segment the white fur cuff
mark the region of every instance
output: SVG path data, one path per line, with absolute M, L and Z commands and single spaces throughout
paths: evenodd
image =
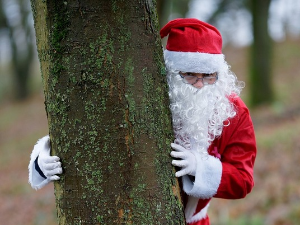
M 36 171 L 34 162 L 38 156 L 42 148 L 44 147 L 45 143 L 45 142 L 48 138 L 48 136 L 46 136 L 42 138 L 38 140 L 38 141 L 34 147 L 33 151 L 32 151 L 28 168 L 29 172 L 29 180 L 28 180 L 31 185 L 33 189 L 40 189 L 50 182 L 52 181 L 48 179 L 45 179 Z
M 186 193 L 195 197 L 203 199 L 207 199 L 211 198 L 216 194 L 221 181 L 222 171 L 222 165 L 221 161 L 213 156 L 207 155 L 209 156 L 203 156 L 199 154 L 195 154 L 197 163 L 197 167 L 196 171 L 195 180 L 193 183 L 187 175 L 182 177 L 183 183 L 183 188 Z

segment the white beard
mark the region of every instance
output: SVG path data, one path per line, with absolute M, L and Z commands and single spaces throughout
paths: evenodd
M 229 101 L 228 96 L 234 92 L 238 91 L 238 87 L 225 81 L 227 80 L 231 82 L 237 79 L 224 79 L 224 76 L 229 76 L 232 78 L 232 74 L 229 75 L 223 74 L 223 77 L 219 75 L 219 79 L 215 85 L 207 85 L 200 89 L 198 89 L 190 85 L 183 83 L 181 78 L 178 72 L 172 72 L 168 72 L 169 95 L 171 103 L 170 108 L 172 113 L 173 127 L 175 135 L 175 143 L 176 143 L 188 149 L 196 150 L 201 153 L 207 154 L 207 150 L 213 140 L 222 134 L 223 127 L 229 125 L 229 120 L 227 119 L 234 117 L 236 114 L 233 104 Z

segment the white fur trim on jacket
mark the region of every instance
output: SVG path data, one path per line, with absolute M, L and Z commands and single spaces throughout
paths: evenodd
M 45 179 L 39 174 L 35 168 L 35 166 L 34 162 L 38 156 L 42 148 L 44 148 L 46 139 L 48 139 L 48 135 L 44 137 L 38 140 L 38 141 L 35 145 L 33 150 L 31 154 L 29 165 L 28 167 L 29 171 L 29 182 L 31 185 L 33 189 L 40 189 L 52 181 L 48 179 Z
M 214 54 L 195 52 L 178 52 L 174 51 L 164 50 L 164 57 L 167 68 L 170 68 L 174 70 L 185 72 L 206 73 L 212 73 L 225 70 L 229 68 L 224 58 L 224 54 Z
M 198 221 L 207 217 L 207 212 L 209 205 L 209 203 L 202 209 L 196 214 L 194 215 L 199 200 L 200 199 L 192 196 L 188 196 L 188 200 L 187 204 L 185 208 L 185 214 L 186 222 L 188 223 L 192 223 Z
M 195 175 L 195 180 L 193 183 L 190 178 L 186 175 L 182 177 L 183 185 L 183 190 L 189 195 L 199 198 L 203 199 L 207 199 L 211 198 L 216 194 L 221 181 L 222 171 L 222 165 L 221 161 L 213 156 L 209 155 L 208 156 L 204 156 L 200 154 L 195 154 L 196 159 L 197 163 L 197 167 Z

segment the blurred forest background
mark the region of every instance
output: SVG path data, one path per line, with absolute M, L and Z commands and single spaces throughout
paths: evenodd
M 194 17 L 213 24 L 221 31 L 224 41 L 224 53 L 227 61 L 240 80 L 245 81 L 246 85 L 241 97 L 250 108 L 257 136 L 258 152 L 255 170 L 255 189 L 244 199 L 235 201 L 216 199 L 212 201 L 209 211 L 212 224 L 217 225 L 299 225 L 300 217 L 300 104 L 299 100 L 300 92 L 300 1 L 295 0 L 160 0 L 157 3 L 161 27 L 171 19 L 182 17 Z M 0 224 L 13 225 L 49 225 L 56 224 L 55 202 L 52 184 L 39 191 L 34 191 L 27 182 L 28 178 L 27 166 L 32 148 L 37 139 L 48 133 L 47 120 L 45 111 L 41 77 L 35 44 L 35 37 L 30 4 L 29 0 L 0 0 Z

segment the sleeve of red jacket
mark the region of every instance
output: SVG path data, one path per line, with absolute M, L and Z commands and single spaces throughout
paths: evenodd
M 218 140 L 216 140 L 218 150 L 221 155 L 222 171 L 221 182 L 214 197 L 229 199 L 236 199 L 245 197 L 252 189 L 254 185 L 253 172 L 254 163 L 256 155 L 256 143 L 253 125 L 248 109 L 239 98 L 236 102 L 238 111 L 236 117 L 232 118 L 231 124 L 223 129 L 222 137 Z

